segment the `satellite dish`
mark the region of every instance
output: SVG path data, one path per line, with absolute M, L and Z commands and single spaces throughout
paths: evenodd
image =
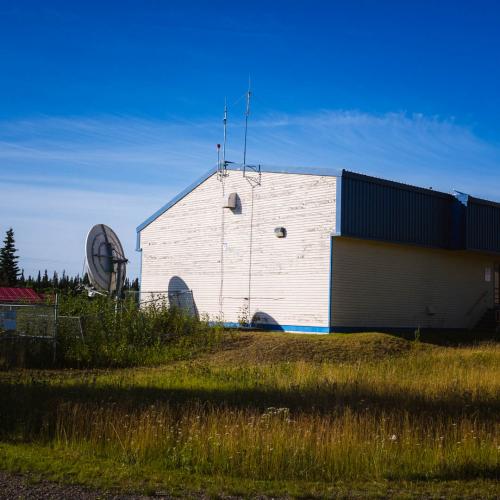
M 126 265 L 128 261 L 125 257 L 122 245 L 118 237 L 111 228 L 103 224 L 97 224 L 91 228 L 87 236 L 86 245 L 86 261 L 89 278 L 92 285 L 96 290 L 120 296 L 126 276 Z

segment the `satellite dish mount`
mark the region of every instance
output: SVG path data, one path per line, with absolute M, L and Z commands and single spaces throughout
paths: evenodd
M 89 278 L 92 285 L 96 291 L 120 298 L 122 293 L 126 275 L 126 266 L 129 261 L 125 257 L 122 245 L 116 233 L 109 227 L 103 224 L 97 224 L 91 228 L 88 234 L 86 244 L 86 261 Z

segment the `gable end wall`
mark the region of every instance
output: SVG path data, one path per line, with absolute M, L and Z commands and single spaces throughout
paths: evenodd
M 329 325 L 330 239 L 335 227 L 337 177 L 328 176 L 262 172 L 260 185 L 255 185 L 256 173 L 249 182 L 240 171 L 229 171 L 222 184 L 215 173 L 141 230 L 142 264 L 141 287 L 142 300 L 146 300 L 154 292 L 173 292 L 178 297 L 188 297 L 191 289 L 195 309 L 201 315 L 208 315 L 215 321 L 223 311 L 223 322 L 234 323 L 246 319 L 270 328 L 301 331 L 328 331 Z M 235 191 L 240 199 L 237 210 L 222 209 L 223 197 Z M 277 238 L 274 233 L 275 227 L 286 227 L 287 238 Z

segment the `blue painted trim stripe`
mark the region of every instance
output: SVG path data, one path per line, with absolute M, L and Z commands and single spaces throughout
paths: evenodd
M 363 327 L 341 326 L 322 327 L 312 326 L 283 325 L 275 324 L 258 324 L 251 327 L 258 330 L 280 331 L 290 333 L 320 333 L 324 334 L 333 333 L 372 333 L 376 332 L 383 333 L 414 333 L 417 327 L 379 327 L 367 326 Z M 222 325 L 227 328 L 236 328 L 245 329 L 239 323 L 233 322 L 226 322 Z M 449 328 L 429 329 L 421 328 L 421 330 L 455 331 L 459 331 L 461 328 Z M 215 322 L 210 322 L 211 325 L 215 325 Z
M 136 250 L 140 251 L 140 232 L 152 222 L 210 177 L 217 172 L 217 167 L 213 167 L 163 206 L 144 221 L 136 228 L 137 235 L 136 240 Z M 276 173 L 298 174 L 307 175 L 334 176 L 341 178 L 341 171 L 337 169 L 323 168 L 291 167 L 283 167 L 261 166 L 261 172 Z M 243 171 L 243 165 L 235 164 L 229 164 L 226 169 L 233 171 Z
M 330 332 L 330 327 L 309 326 L 289 325 L 271 324 L 256 324 L 251 326 L 251 328 L 262 330 L 280 331 L 292 333 L 294 332 L 299 333 L 322 333 L 326 334 Z M 227 328 L 240 328 L 244 329 L 240 323 L 234 322 L 224 322 L 223 326 Z M 215 322 L 210 322 L 211 325 L 215 325 Z
M 370 326 L 361 327 L 343 326 L 334 326 L 330 328 L 330 333 L 360 333 L 367 332 L 372 333 L 376 332 L 383 333 L 414 333 L 418 327 L 386 327 L 376 326 L 378 327 Z M 448 327 L 446 328 L 420 328 L 421 330 L 444 331 L 460 331 L 460 328 L 454 328 Z
M 325 334 L 332 333 L 356 333 L 369 332 L 392 333 L 413 333 L 418 327 L 382 327 L 366 326 L 362 327 L 342 326 L 332 326 L 328 327 L 308 326 L 269 324 L 256 324 L 251 327 L 260 330 L 281 331 L 291 333 L 321 333 Z M 225 322 L 223 327 L 230 328 L 244 328 L 239 323 L 233 322 Z M 457 328 L 442 328 L 438 330 L 456 331 L 460 329 Z
M 329 333 L 330 327 L 310 326 L 286 325 L 262 324 L 253 325 L 255 328 L 269 330 L 283 331 L 293 333 L 293 332 L 302 333 Z

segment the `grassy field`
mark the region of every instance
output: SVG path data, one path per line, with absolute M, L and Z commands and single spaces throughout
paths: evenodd
M 227 335 L 209 352 L 199 352 L 191 359 L 171 362 L 157 367 L 104 370 L 19 370 L 0 372 L 0 469 L 29 472 L 54 480 L 75 482 L 106 489 L 149 492 L 167 491 L 182 496 L 203 492 L 215 496 L 224 494 L 251 495 L 332 496 L 462 497 L 493 498 L 499 495 L 497 482 L 500 477 L 500 345 L 486 342 L 474 346 L 446 347 L 377 333 L 319 336 L 247 332 Z

